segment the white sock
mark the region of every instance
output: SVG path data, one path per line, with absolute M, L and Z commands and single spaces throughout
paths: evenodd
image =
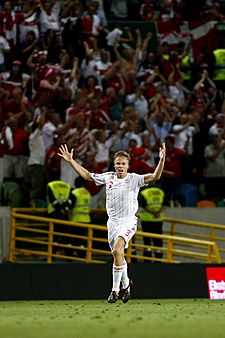
M 126 261 L 124 258 L 124 266 L 121 279 L 123 288 L 126 289 L 129 285 L 128 269 L 128 266 Z
M 123 271 L 124 265 L 120 266 L 115 266 L 113 263 L 113 284 L 112 291 L 114 291 L 119 292 L 120 290 L 120 284 Z

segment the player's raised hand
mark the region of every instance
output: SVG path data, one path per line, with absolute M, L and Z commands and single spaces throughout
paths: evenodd
M 62 145 L 59 148 L 59 153 L 57 153 L 58 155 L 68 162 L 69 162 L 73 159 L 73 155 L 74 149 L 70 150 L 72 151 L 70 153 L 66 144 Z
M 164 142 L 162 145 L 162 147 L 160 147 L 159 151 L 159 155 L 160 159 L 164 159 L 166 155 L 166 147 Z

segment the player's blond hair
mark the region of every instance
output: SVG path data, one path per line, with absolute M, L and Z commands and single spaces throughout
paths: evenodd
M 125 151 L 117 151 L 114 155 L 113 160 L 115 163 L 116 158 L 120 157 L 124 157 L 127 158 L 129 164 L 131 160 L 130 154 Z

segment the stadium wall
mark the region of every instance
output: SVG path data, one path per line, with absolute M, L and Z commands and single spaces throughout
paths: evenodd
M 66 264 L 0 264 L 0 300 L 51 300 L 64 299 L 106 299 L 111 287 L 111 264 L 79 264 L 68 263 Z M 206 266 L 215 266 L 217 265 L 195 264 L 189 263 L 179 264 L 170 264 L 134 263 L 129 266 L 130 275 L 134 281 L 134 285 L 132 293 L 132 298 L 137 299 L 184 298 L 207 298 L 208 294 L 206 276 Z

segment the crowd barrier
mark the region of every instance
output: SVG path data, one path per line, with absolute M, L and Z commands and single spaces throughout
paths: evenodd
M 32 259 L 44 261 L 48 263 L 52 263 L 58 260 L 76 261 L 101 264 L 106 262 L 112 257 L 108 246 L 107 237 L 107 229 L 105 225 L 77 223 L 53 219 L 37 215 L 45 210 L 41 209 L 23 209 L 11 209 L 10 244 L 8 261 L 12 263 L 19 262 L 28 262 Z M 220 249 L 223 253 L 225 251 L 217 243 L 220 241 L 224 241 L 224 237 L 215 235 L 215 230 L 225 231 L 225 226 L 206 223 L 165 218 L 165 222 L 171 222 L 171 227 L 170 234 L 159 235 L 143 232 L 138 230 L 135 236 L 130 243 L 126 256 L 128 263 L 136 261 L 150 261 L 172 263 L 182 263 L 182 257 L 188 257 L 196 260 L 196 262 L 215 263 L 221 263 L 225 262 L 221 257 Z M 210 229 L 208 236 L 177 231 L 177 223 L 182 224 L 188 224 L 195 227 L 205 227 Z M 147 246 L 143 244 L 143 237 L 161 238 L 163 242 L 162 248 L 151 245 Z M 163 254 L 163 258 L 147 257 L 143 255 L 144 249 L 150 249 L 152 252 L 161 250 Z M 83 244 L 73 244 L 79 242 Z M 57 229 L 60 225 L 60 231 Z

